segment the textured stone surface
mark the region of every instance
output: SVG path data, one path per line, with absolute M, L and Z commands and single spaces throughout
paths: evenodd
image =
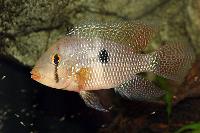
M 91 0 L 76 0 L 72 1 L 64 0 L 57 1 L 49 0 L 41 0 L 35 1 L 21 0 L 17 1 L 13 0 L 4 0 L 0 2 L 0 39 L 1 37 L 0 46 L 1 54 L 10 55 L 24 64 L 32 66 L 41 54 L 41 53 L 45 51 L 49 45 L 60 37 L 64 36 L 67 29 L 67 27 L 84 20 L 94 20 L 101 21 L 126 19 L 131 20 L 138 19 L 159 24 L 161 29 L 159 36 L 163 40 L 179 40 L 187 42 L 194 46 L 199 53 L 200 44 L 200 40 L 198 36 L 200 29 L 199 23 L 200 19 L 199 15 L 200 5 L 198 0 L 154 0 L 150 1 L 142 0 L 123 0 L 125 1 L 117 0 L 99 0 L 95 1 Z M 157 44 L 152 46 L 157 48 Z
M 195 49 L 197 53 L 200 53 L 200 39 L 199 35 L 200 31 L 200 1 L 198 0 L 190 0 L 188 1 L 187 12 L 188 20 L 186 22 L 186 27 L 188 32 L 188 36 L 193 44 L 194 44 Z

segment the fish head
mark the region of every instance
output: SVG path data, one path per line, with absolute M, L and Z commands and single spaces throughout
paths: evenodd
M 58 89 L 70 90 L 71 91 L 76 91 L 76 84 L 75 84 L 73 79 L 71 77 L 70 79 L 69 70 L 69 66 L 66 64 L 71 64 L 70 57 L 67 58 L 66 55 L 66 51 L 64 52 L 63 50 L 66 50 L 66 39 L 62 39 L 57 42 L 44 53 L 42 55 L 36 63 L 34 67 L 31 72 L 31 78 L 36 81 L 47 86 Z M 69 89 L 66 88 L 70 87 L 69 88 Z M 72 85 L 73 82 L 73 87 Z

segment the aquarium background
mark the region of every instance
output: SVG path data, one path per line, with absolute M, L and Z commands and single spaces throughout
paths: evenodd
M 173 133 L 185 125 L 198 122 L 200 121 L 200 61 L 199 57 L 200 49 L 200 39 L 199 35 L 200 31 L 200 0 L 108 0 L 18 0 L 0 0 L 0 132 L 5 133 L 84 133 L 92 132 L 107 133 L 161 133 L 166 132 Z M 129 21 L 132 20 L 139 20 L 159 26 L 160 31 L 145 51 L 149 52 L 159 47 L 162 41 L 180 41 L 190 44 L 193 48 L 196 54 L 196 60 L 182 85 L 171 81 L 165 81 L 163 88 L 170 89 L 173 95 L 177 98 L 172 100 L 173 106 L 170 113 L 166 110 L 168 106 L 164 100 L 155 103 L 136 101 L 130 101 L 122 98 L 111 90 L 103 92 L 97 92 L 103 95 L 105 103 L 112 103 L 113 109 L 108 113 L 100 112 L 90 108 L 86 107 L 82 100 L 77 93 L 53 89 L 40 84 L 30 79 L 30 70 L 41 55 L 50 45 L 58 39 L 64 36 L 69 29 L 75 25 L 84 21 L 98 21 L 102 22 L 113 21 Z M 146 76 L 157 82 L 162 84 L 163 83 L 151 74 Z

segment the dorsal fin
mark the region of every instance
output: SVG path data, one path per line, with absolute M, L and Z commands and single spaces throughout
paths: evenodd
M 71 29 L 67 35 L 74 35 L 78 37 L 90 39 L 100 38 L 100 39 L 112 41 L 116 43 L 127 45 L 131 46 L 134 52 L 139 52 L 145 49 L 148 44 L 154 36 L 158 29 L 156 26 L 150 25 L 137 21 L 122 21 L 118 22 L 112 22 L 102 23 L 92 22 L 86 23 L 86 22 L 74 27 L 75 28 Z

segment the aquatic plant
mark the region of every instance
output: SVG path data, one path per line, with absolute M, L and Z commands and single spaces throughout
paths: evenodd
M 166 92 L 165 97 L 164 95 L 164 100 L 166 104 L 166 110 L 168 117 L 168 121 L 172 112 L 172 99 L 173 97 L 172 92 L 170 88 L 169 84 L 168 84 L 166 79 L 161 77 L 156 77 L 155 81 L 158 83 L 159 83 L 160 88 L 164 89 Z
M 196 122 L 198 123 L 194 123 L 188 124 L 182 127 L 178 130 L 174 133 L 182 133 L 190 131 L 188 132 L 193 133 L 200 133 L 200 122 Z

